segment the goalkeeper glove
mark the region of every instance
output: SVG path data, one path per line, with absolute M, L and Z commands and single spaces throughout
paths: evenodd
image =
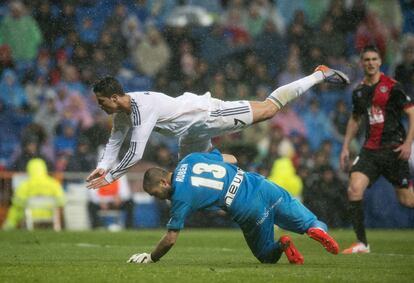
M 132 263 L 143 264 L 152 263 L 154 262 L 151 257 L 151 254 L 147 253 L 142 253 L 140 254 L 135 254 L 131 256 L 127 263 Z

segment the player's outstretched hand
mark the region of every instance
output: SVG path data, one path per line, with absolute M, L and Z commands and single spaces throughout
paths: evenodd
M 153 261 L 151 257 L 151 254 L 147 253 L 142 253 L 140 254 L 135 254 L 131 256 L 127 263 L 131 263 L 144 264 L 153 263 Z
M 109 184 L 109 182 L 103 177 L 105 176 L 101 176 L 88 182 L 87 184 L 87 188 L 90 189 L 98 189 L 105 186 Z
M 93 181 L 92 180 L 103 176 L 106 172 L 106 170 L 102 168 L 96 168 L 86 179 L 87 182 Z

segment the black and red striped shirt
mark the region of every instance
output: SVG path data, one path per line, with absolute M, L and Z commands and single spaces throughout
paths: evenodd
M 352 98 L 353 110 L 352 108 L 353 115 L 363 116 L 366 124 L 366 139 L 364 143 L 364 148 L 371 149 L 378 149 L 386 147 L 396 147 L 404 142 L 406 136 L 406 132 L 402 123 L 402 118 L 403 110 L 414 105 L 410 97 L 405 94 L 400 84 L 392 78 L 381 73 L 379 82 L 374 85 L 370 86 L 363 81 L 353 92 Z

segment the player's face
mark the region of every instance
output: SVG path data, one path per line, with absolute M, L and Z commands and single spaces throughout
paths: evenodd
M 171 195 L 171 187 L 169 184 L 161 183 L 158 186 L 154 187 L 150 190 L 148 192 L 150 195 L 162 200 L 169 199 Z
M 114 99 L 114 96 L 110 98 L 97 94 L 96 97 L 97 97 L 97 101 L 101 108 L 103 110 L 108 114 L 112 114 L 118 111 L 118 104 L 115 102 L 117 101 L 115 97 Z
M 366 76 L 373 76 L 380 72 L 381 60 L 381 59 L 378 53 L 373 51 L 367 51 L 362 55 L 361 62 L 364 72 Z

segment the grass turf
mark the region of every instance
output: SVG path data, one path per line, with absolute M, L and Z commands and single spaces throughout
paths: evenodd
M 65 232 L 57 233 L 45 231 L 27 232 L 18 231 L 10 232 L 0 232 L 0 282 L 255 282 L 400 282 L 414 282 L 414 230 L 369 230 L 368 235 L 371 247 L 371 253 L 366 255 L 330 255 L 316 242 L 307 237 L 290 233 L 296 246 L 305 258 L 305 265 L 290 265 L 284 255 L 276 265 L 259 263 L 250 252 L 239 230 L 186 229 L 182 231 L 175 247 L 159 263 L 146 265 L 126 264 L 126 260 L 135 252 L 150 252 L 163 234 L 164 230 L 142 230 L 113 233 L 101 231 L 97 232 Z M 349 230 L 330 231 L 343 249 L 354 241 L 354 233 Z M 277 230 L 278 237 L 283 232 Z

